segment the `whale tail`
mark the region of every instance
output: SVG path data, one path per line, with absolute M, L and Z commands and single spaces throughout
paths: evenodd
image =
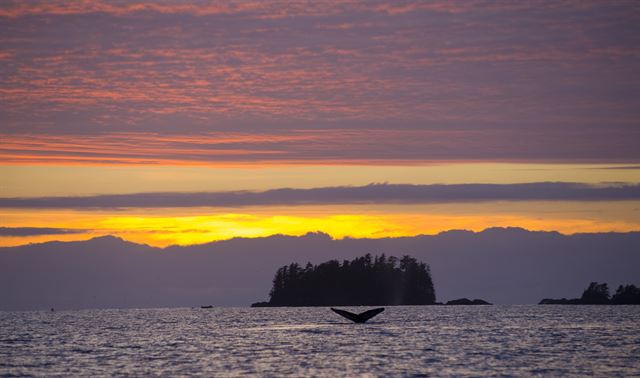
M 384 311 L 384 308 L 379 308 L 373 309 L 363 312 L 359 314 L 352 313 L 348 311 L 332 308 L 331 309 L 332 311 L 356 323 L 363 323 Z

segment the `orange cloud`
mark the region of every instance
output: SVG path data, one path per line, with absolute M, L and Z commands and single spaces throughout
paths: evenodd
M 537 159 L 542 162 L 578 160 L 584 162 L 633 162 L 640 158 L 633 139 L 629 134 L 577 132 L 541 135 L 525 131 L 515 132 L 496 130 L 391 130 L 369 129 L 331 129 L 327 130 L 298 130 L 244 133 L 238 132 L 210 132 L 189 135 L 127 132 L 89 135 L 0 134 L 3 140 L 0 150 L 0 164 L 152 164 L 233 166 L 238 165 L 307 164 L 333 165 L 344 164 L 382 165 L 387 164 L 416 164 L 428 162 L 473 161 L 523 161 Z M 618 149 L 598 159 L 583 158 L 587 151 L 609 144 L 611 140 L 619 141 Z M 563 142 L 567 138 L 574 140 L 570 146 Z M 543 156 L 537 156 L 542 148 L 547 152 Z

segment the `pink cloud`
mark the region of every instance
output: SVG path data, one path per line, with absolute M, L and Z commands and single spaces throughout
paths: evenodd
M 338 154 L 324 159 L 339 161 L 462 159 L 620 159 L 630 137 L 635 135 L 640 115 L 637 68 L 640 61 L 640 14 L 626 3 L 572 2 L 554 3 L 452 2 L 218 2 L 194 5 L 181 2 L 50 2 L 7 2 L 0 5 L 0 22 L 6 31 L 0 38 L 0 103 L 1 131 L 11 140 L 27 135 L 44 139 L 77 134 L 78 141 L 91 135 L 109 139 L 132 132 L 160 135 L 221 135 L 226 132 L 247 136 L 315 135 L 327 144 L 348 148 L 334 136 L 353 131 L 362 142 L 352 141 L 360 156 L 326 148 L 320 142 L 280 140 L 268 159 L 287 161 L 319 160 L 299 148 Z M 570 135 L 576 146 L 537 148 L 519 144 L 518 134 L 533 140 L 549 140 Z M 178 161 L 219 161 L 189 148 Z M 28 158 L 22 147 L 3 154 L 7 162 Z M 159 159 L 149 150 L 143 153 L 147 162 Z M 417 141 L 431 150 L 428 154 L 412 144 Z M 396 156 L 381 146 L 393 145 Z M 80 159 L 80 151 L 64 159 Z M 97 159 L 84 154 L 81 159 Z

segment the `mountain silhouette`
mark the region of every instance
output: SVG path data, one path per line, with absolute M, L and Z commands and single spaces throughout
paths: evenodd
M 541 297 L 571 298 L 584 289 L 585 282 L 608 282 L 611 287 L 636 282 L 640 272 L 640 232 L 563 235 L 555 232 L 533 232 L 516 228 L 493 228 L 481 232 L 451 231 L 432 236 L 373 239 L 351 239 L 334 240 L 324 233 L 312 233 L 299 237 L 278 235 L 261 238 L 239 238 L 200 245 L 159 248 L 128 242 L 116 237 L 102 237 L 80 242 L 55 242 L 0 248 L 0 310 L 130 307 L 199 306 L 204 303 L 219 306 L 248 306 L 258 298 L 267 298 L 274 273 L 281 266 L 293 262 L 318 264 L 331 259 L 344 260 L 367 254 L 408 255 L 429 263 L 439 302 L 463 297 L 480 298 L 498 304 L 538 303 Z

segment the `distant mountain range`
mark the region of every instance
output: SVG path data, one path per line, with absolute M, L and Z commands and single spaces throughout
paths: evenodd
M 14 247 L 0 248 L 0 310 L 60 309 L 130 307 L 199 306 L 205 304 L 224 306 L 245 306 L 268 297 L 274 273 L 280 266 L 293 262 L 318 264 L 329 259 L 350 259 L 368 253 L 401 256 L 406 254 L 430 264 L 437 300 L 442 301 L 463 297 L 483 298 L 495 304 L 534 304 L 544 297 L 572 297 L 592 281 L 606 282 L 612 287 L 622 284 L 640 284 L 640 232 L 561 235 L 555 232 L 533 232 L 518 228 L 492 228 L 481 232 L 451 231 L 432 236 L 372 239 L 350 239 L 334 240 L 324 233 L 312 233 L 299 237 L 279 235 L 255 239 L 239 238 L 194 246 L 158 248 L 132 243 L 113 236 L 106 236 L 78 242 L 52 242 Z

